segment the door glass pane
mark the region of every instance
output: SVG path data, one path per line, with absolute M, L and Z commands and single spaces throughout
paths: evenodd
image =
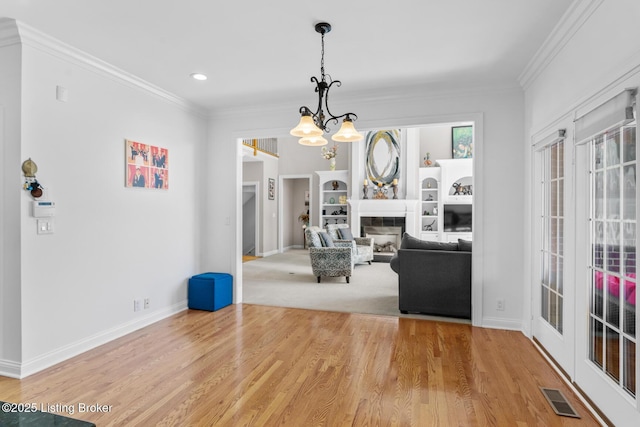
M 595 207 L 595 219 L 602 219 L 604 216 L 604 200 L 603 196 L 604 192 L 604 172 L 596 172 L 595 175 L 594 190 L 595 188 L 595 197 L 594 201 Z
M 636 257 L 635 253 L 636 243 L 636 227 L 635 223 L 629 223 L 625 222 L 623 225 L 623 235 L 624 255 L 624 259 L 623 263 L 624 267 L 624 274 L 628 277 L 635 277 L 636 269 Z
M 616 131 L 606 133 L 606 153 L 605 155 L 607 160 L 606 162 L 607 166 L 612 166 L 620 164 L 620 150 L 619 143 L 620 133 Z
M 612 275 L 605 275 L 605 287 L 608 292 L 604 292 L 605 300 L 606 317 L 608 324 L 615 326 L 617 329 L 619 326 L 619 319 L 620 315 L 619 306 L 619 277 Z
M 594 267 L 599 268 L 603 268 L 604 264 L 604 222 L 600 221 L 593 221 L 594 225 L 593 236 L 594 241 L 593 250 L 593 259 Z
M 606 201 L 607 199 L 606 208 L 607 210 L 606 215 L 608 219 L 615 219 L 620 218 L 620 182 L 619 178 L 620 168 L 614 168 L 612 169 L 608 169 L 606 175 Z
M 631 280 L 625 280 L 624 292 L 622 297 L 623 299 L 622 306 L 624 307 L 623 320 L 623 331 L 631 338 L 636 338 L 636 333 L 635 329 L 636 321 L 636 312 L 635 308 L 637 303 L 636 298 L 636 282 Z
M 556 267 L 557 275 L 557 288 L 559 295 L 563 295 L 563 270 L 564 272 L 563 265 L 563 258 L 559 257 L 558 260 Z
M 591 314 L 597 318 L 601 320 L 603 316 L 603 303 L 604 273 L 600 271 L 595 271 L 593 279 L 595 286 L 594 285 L 595 290 L 592 294 Z
M 558 321 L 556 325 L 556 328 L 562 335 L 563 331 L 563 303 L 564 299 L 561 295 L 557 295 L 558 301 L 557 305 L 558 309 Z
M 563 288 L 563 231 L 564 223 L 563 219 L 564 211 L 563 207 L 564 187 L 564 142 L 560 141 L 545 148 L 543 154 L 544 164 L 542 200 L 540 204 L 542 208 L 542 237 L 543 245 L 541 253 L 542 274 L 541 283 L 541 311 L 540 315 L 548 324 L 561 333 L 563 329 L 563 300 L 562 296 Z
M 564 221 L 562 217 L 558 218 L 557 235 L 557 241 L 558 239 L 557 247 L 557 251 L 558 255 L 562 256 L 564 253 L 563 241 L 564 233 Z
M 606 340 L 606 372 L 617 381 L 620 378 L 619 373 L 619 365 L 620 361 L 619 359 L 620 353 L 619 349 L 620 347 L 619 334 L 614 330 L 610 328 L 607 328 Z
M 636 254 L 637 192 L 635 183 L 636 155 L 635 124 L 631 126 L 606 132 L 591 141 L 592 152 L 591 171 L 591 251 L 592 255 L 590 293 L 591 297 L 589 326 L 590 338 L 590 360 L 609 376 L 616 385 L 635 397 L 636 347 L 635 320 L 636 316 Z
M 590 360 L 596 364 L 597 366 L 602 367 L 603 359 L 603 324 L 595 319 L 591 319 L 590 326 L 590 339 L 591 343 L 590 348 Z
M 636 389 L 636 369 L 635 364 L 628 362 L 636 359 L 636 344 L 628 339 L 625 339 L 624 352 L 625 365 L 623 369 L 624 369 L 624 387 L 630 394 L 635 395 Z
M 628 219 L 632 220 L 635 219 L 636 213 L 635 195 L 636 193 L 636 169 L 635 164 L 624 167 L 623 188 L 623 197 L 624 201 L 623 212 L 623 219 Z
M 600 135 L 595 138 L 593 142 L 594 148 L 594 160 L 593 165 L 595 170 L 601 170 L 604 166 L 604 155 L 603 144 L 604 140 L 603 135 Z
M 635 162 L 636 158 L 636 127 L 634 126 L 624 127 L 623 136 L 623 160 L 625 163 L 630 162 Z

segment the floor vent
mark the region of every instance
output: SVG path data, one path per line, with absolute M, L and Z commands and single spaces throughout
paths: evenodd
M 567 400 L 560 390 L 540 387 L 543 394 L 557 415 L 569 417 L 580 418 L 578 414 L 575 410 Z

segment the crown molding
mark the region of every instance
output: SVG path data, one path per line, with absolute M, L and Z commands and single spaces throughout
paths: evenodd
M 519 77 L 518 80 L 523 89 L 527 90 L 552 61 L 562 50 L 578 31 L 589 19 L 593 14 L 605 0 L 575 0 L 573 2 L 536 53 L 529 62 Z
M 15 20 L 8 18 L 0 18 L 0 48 L 20 44 L 20 36 L 16 25 Z
M 62 42 L 23 23 L 12 19 L 0 18 L 0 46 L 18 43 L 34 48 L 60 59 L 101 75 L 119 83 L 145 91 L 186 111 L 202 117 L 207 117 L 207 110 L 123 70 L 87 53 Z

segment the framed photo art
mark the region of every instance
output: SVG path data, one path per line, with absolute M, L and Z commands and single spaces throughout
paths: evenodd
M 125 140 L 125 167 L 126 171 L 125 182 L 125 187 L 168 190 L 169 186 L 169 156 L 168 149 L 160 147 L 148 145 L 140 142 L 129 140 Z
M 473 150 L 473 126 L 454 126 L 452 129 L 452 158 L 457 159 L 468 158 L 472 158 Z
M 268 181 L 268 196 L 269 200 L 274 200 L 275 198 L 275 179 L 271 178 L 269 178 Z

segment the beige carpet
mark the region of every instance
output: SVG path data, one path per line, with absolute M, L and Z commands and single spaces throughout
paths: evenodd
M 398 277 L 391 269 L 388 263 L 376 262 L 369 264 L 356 264 L 349 285 L 344 278 L 323 278 L 320 284 L 312 273 L 308 251 L 303 249 L 294 249 L 287 252 L 243 263 L 243 303 L 321 310 L 440 320 L 458 321 L 454 319 L 446 319 L 423 315 L 401 315 L 398 309 Z

